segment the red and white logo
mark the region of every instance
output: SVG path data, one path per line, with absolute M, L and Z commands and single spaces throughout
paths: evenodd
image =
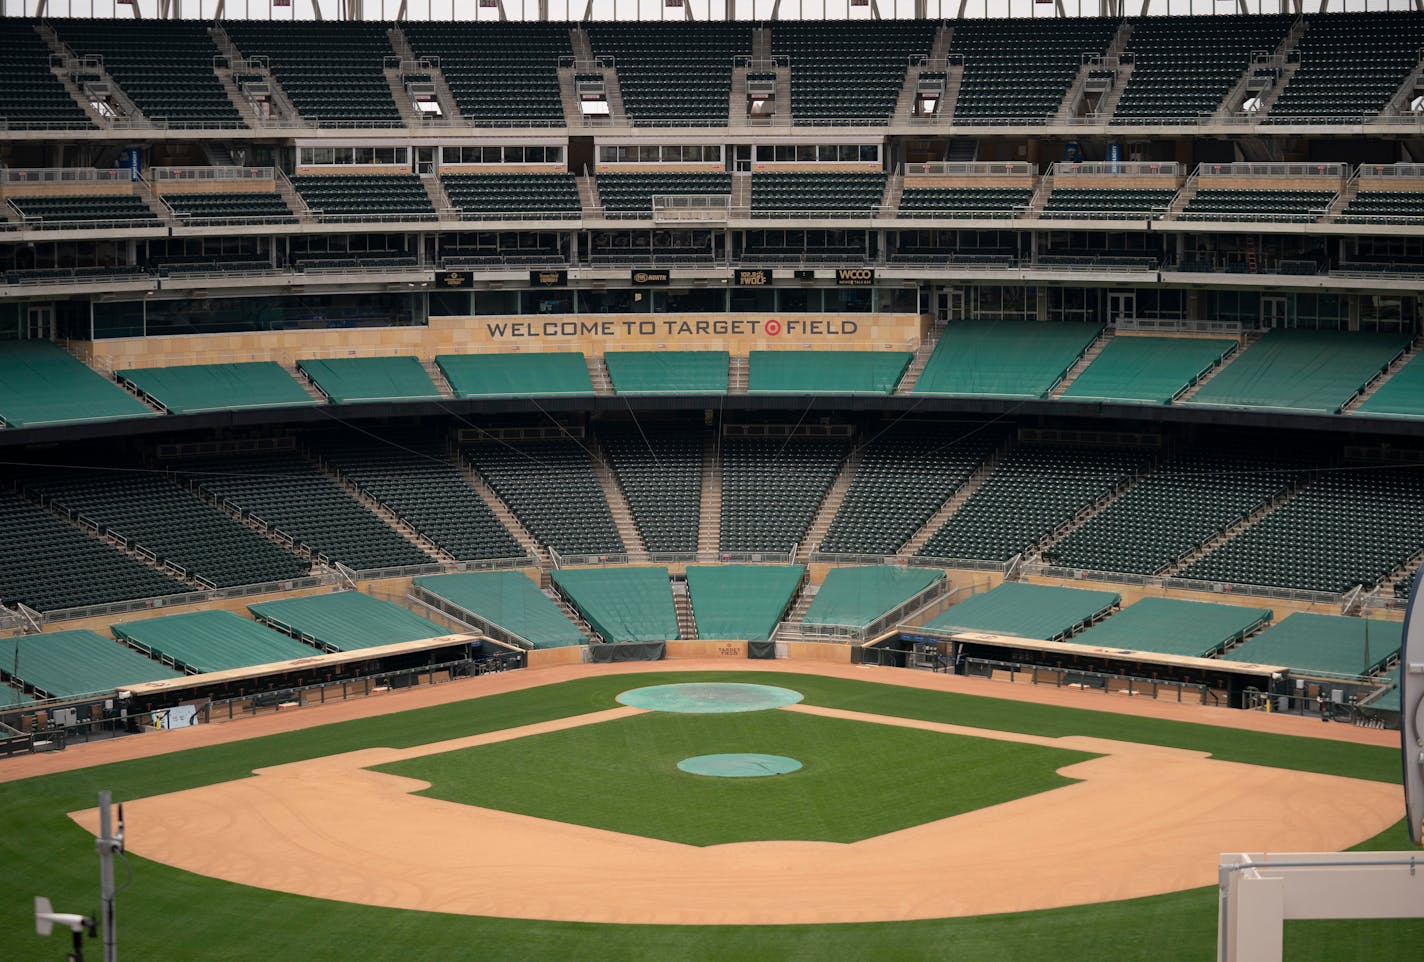
M 770 336 L 778 336 L 782 331 L 782 324 L 779 320 L 773 319 L 769 319 L 764 325 L 763 329 L 765 333 Z

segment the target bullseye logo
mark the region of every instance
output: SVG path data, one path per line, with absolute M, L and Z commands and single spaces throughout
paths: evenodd
M 779 320 L 771 319 L 764 324 L 764 332 L 770 336 L 778 336 L 782 331 L 782 324 Z

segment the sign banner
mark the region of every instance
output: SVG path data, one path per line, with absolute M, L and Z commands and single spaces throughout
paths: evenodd
M 737 269 L 734 274 L 734 281 L 737 286 L 769 286 L 773 279 L 773 271 L 763 269 Z
M 670 272 L 665 269 L 632 270 L 630 278 L 632 284 L 636 286 L 667 286 L 670 282 Z
M 437 271 L 436 276 L 436 288 L 441 289 L 467 289 L 473 287 L 473 275 L 467 271 Z
M 542 270 L 529 272 L 529 282 L 532 287 L 559 287 L 566 286 L 568 282 L 568 270 Z
M 836 270 L 836 285 L 841 286 L 871 286 L 875 279 L 875 270 L 870 268 L 842 268 Z

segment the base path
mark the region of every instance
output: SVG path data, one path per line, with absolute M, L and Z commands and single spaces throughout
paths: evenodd
M 803 706 L 780 709 L 1099 753 L 1105 756 L 1061 769 L 1076 784 L 851 844 L 815 842 L 758 842 L 698 847 L 578 826 L 417 796 L 426 783 L 366 770 L 374 765 L 637 714 L 630 707 L 401 750 L 377 748 L 260 770 L 252 778 L 125 802 L 130 851 L 185 870 L 248 885 L 355 903 L 476 915 L 613 923 L 766 924 L 889 921 L 1020 911 L 1131 898 L 1214 884 L 1218 854 L 1225 851 L 1338 850 L 1372 836 L 1399 820 L 1402 806 L 1398 786 L 1212 760 L 1198 753 L 1084 737 L 1046 738 Z M 890 681 L 913 674 L 856 671 L 856 677 Z M 97 828 L 97 811 L 75 815 L 91 831 Z

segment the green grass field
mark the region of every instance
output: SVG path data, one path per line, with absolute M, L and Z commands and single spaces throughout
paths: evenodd
M 759 927 L 620 926 L 449 916 L 333 903 L 224 883 L 129 857 L 132 876 L 118 901 L 120 950 L 126 960 L 406 960 L 462 958 L 541 960 L 729 960 L 953 959 L 980 962 L 1139 960 L 1143 962 L 1201 962 L 1215 957 L 1215 887 L 1137 900 L 1023 914 L 899 923 Z M 974 726 L 1055 735 L 1081 734 L 1201 750 L 1232 760 L 1398 783 L 1400 771 L 1397 750 L 1015 703 L 980 697 L 915 691 L 889 685 L 777 673 L 722 672 L 608 676 L 57 775 L 0 785 L 0 957 L 6 962 L 64 958 L 67 942 L 34 935 L 32 897 L 47 894 L 59 911 L 96 911 L 99 875 L 92 839 L 63 813 L 94 806 L 96 791 L 109 788 L 120 801 L 243 777 L 256 768 L 372 746 L 403 747 L 610 708 L 617 692 L 642 684 L 725 680 L 782 685 L 800 690 L 814 704 Z M 1424 940 L 1424 921 L 1339 921 L 1287 925 L 1287 958 L 1295 962 L 1402 962 L 1417 959 Z M 1361 848 L 1403 849 L 1409 846 L 1402 822 Z M 894 673 L 866 671 L 869 678 L 893 679 Z
M 378 771 L 429 781 L 432 787 L 420 795 L 693 845 L 781 839 L 852 842 L 1070 784 L 1054 770 L 1097 756 L 1092 754 L 772 710 L 718 715 L 653 713 L 378 766 Z M 752 751 L 788 755 L 804 763 L 801 771 L 777 777 L 732 779 L 690 775 L 677 769 L 677 762 L 693 755 Z

